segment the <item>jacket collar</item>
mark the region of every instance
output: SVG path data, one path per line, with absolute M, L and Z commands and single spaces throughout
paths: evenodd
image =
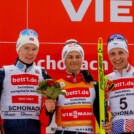
M 125 76 L 132 68 L 132 67 L 129 63 L 126 69 L 125 67 L 122 71 L 122 74 L 120 75 Z M 114 68 L 114 72 L 117 73 L 119 73 L 117 69 L 116 71 Z
M 34 64 L 34 63 L 29 64 L 25 63 L 18 58 L 16 61 L 15 66 L 20 70 L 23 72 L 27 72 L 31 70 L 33 68 Z
M 70 73 L 66 71 L 66 73 L 64 77 L 65 80 L 71 83 L 75 83 L 73 84 L 80 83 L 81 81 L 85 81 L 82 74 L 81 73 L 77 74 L 73 73 Z

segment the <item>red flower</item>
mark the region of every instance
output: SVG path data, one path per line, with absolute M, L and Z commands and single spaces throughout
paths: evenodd
M 48 87 L 49 86 L 53 86 L 55 82 L 54 80 L 50 79 L 51 80 L 47 80 Z
M 60 94 L 65 95 L 66 93 L 66 92 L 63 87 L 61 87 L 59 82 L 55 81 L 52 79 L 47 79 L 39 83 L 39 85 L 37 89 L 37 92 L 41 94 L 43 96 L 50 99 L 56 99 L 59 95 Z

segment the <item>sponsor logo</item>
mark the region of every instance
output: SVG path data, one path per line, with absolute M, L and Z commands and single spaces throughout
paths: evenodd
M 134 111 L 130 110 L 126 111 L 122 111 L 116 112 L 112 112 L 113 117 L 121 115 L 134 115 Z
M 30 95 L 31 96 L 26 96 L 22 95 L 24 96 L 12 96 L 12 103 L 29 103 L 34 104 L 32 103 L 37 104 L 38 104 L 38 96 L 34 96 Z
M 27 112 L 25 111 L 29 112 L 33 112 L 41 110 L 40 109 L 40 107 L 38 106 L 9 106 L 9 111 L 11 112 L 12 111 L 16 112 L 20 111 Z
M 124 79 L 114 80 L 113 82 L 115 85 L 113 89 L 112 90 L 112 91 L 126 89 L 130 89 L 128 88 L 133 89 L 134 85 L 134 78 L 126 78 Z
M 29 74 L 21 74 L 17 75 L 12 75 L 11 78 L 11 84 L 14 85 L 38 85 L 38 76 Z
M 89 97 L 90 95 L 89 88 L 83 88 L 77 87 L 75 88 L 71 88 L 67 89 L 66 96 L 64 97 L 68 98 L 81 97 Z
M 133 17 L 131 12 L 130 12 L 132 8 L 133 2 L 132 0 L 122 0 L 124 1 L 118 0 L 110 0 L 109 10 L 110 14 L 110 22 L 133 22 Z M 70 0 L 63 0 L 61 1 L 71 21 L 81 22 L 84 17 L 85 17 L 88 10 L 92 4 L 93 1 L 91 0 L 83 0 L 80 4 L 80 5 L 76 11 L 75 4 Z M 94 8 L 95 16 L 95 22 L 104 22 L 105 17 L 104 14 L 105 13 L 104 6 L 105 8 L 104 4 L 107 4 L 102 0 L 95 0 L 95 6 L 94 4 L 95 10 Z
M 88 119 L 88 120 L 92 118 L 93 115 L 91 107 L 90 109 L 88 108 L 78 108 L 76 109 L 62 109 L 61 111 L 62 115 L 61 119 L 62 117 L 62 121 L 77 120 L 77 119 L 80 120 L 84 120 Z

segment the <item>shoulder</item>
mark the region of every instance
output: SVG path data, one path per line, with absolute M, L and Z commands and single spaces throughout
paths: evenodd
M 0 73 L 4 73 L 5 71 L 5 69 L 4 68 L 0 68 Z
M 40 66 L 35 65 L 34 68 L 37 69 L 44 69 Z
M 15 67 L 15 65 L 5 65 L 7 66 L 3 66 L 4 70 L 10 70 L 10 69 Z
M 48 74 L 46 70 L 42 68 L 41 69 L 42 73 L 46 74 L 47 75 Z
M 55 81 L 60 82 L 64 81 L 65 80 L 61 78 Z
M 41 68 L 42 72 L 42 75 L 44 79 L 47 79 L 52 78 L 50 76 L 45 69 Z
M 110 73 L 106 75 L 109 80 L 110 78 L 110 80 L 114 77 L 116 76 L 115 72 L 111 72 L 113 73 Z
M 0 68 L 0 81 L 2 81 L 3 80 L 5 76 L 5 72 L 4 68 Z
M 98 92 L 98 82 L 97 81 L 93 81 L 93 84 L 95 88 L 95 91 Z
M 35 65 L 34 68 L 34 69 L 39 71 L 44 74 L 48 74 L 47 73 L 43 67 Z
M 91 81 L 95 81 L 94 80 L 91 74 L 88 70 L 81 70 L 81 72 L 80 72 L 83 76 L 86 82 L 90 83 Z
M 131 67 L 131 71 L 134 72 L 134 67 L 132 65 Z

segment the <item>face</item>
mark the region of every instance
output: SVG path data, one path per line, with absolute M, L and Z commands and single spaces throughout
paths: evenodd
M 113 64 L 114 69 L 118 70 L 120 73 L 121 73 L 123 69 L 127 67 L 128 63 L 128 57 L 129 55 L 128 54 L 124 49 L 120 48 L 114 48 L 110 50 L 109 54 L 109 58 L 111 62 L 112 66 Z
M 80 70 L 82 63 L 82 58 L 81 54 L 77 51 L 72 51 L 70 52 L 69 52 L 65 59 L 65 64 L 67 72 L 74 73 L 76 74 L 80 72 Z
M 20 60 L 28 64 L 31 64 L 35 59 L 38 53 L 38 47 L 36 45 L 32 44 L 26 44 L 22 45 L 18 51 L 18 55 Z

